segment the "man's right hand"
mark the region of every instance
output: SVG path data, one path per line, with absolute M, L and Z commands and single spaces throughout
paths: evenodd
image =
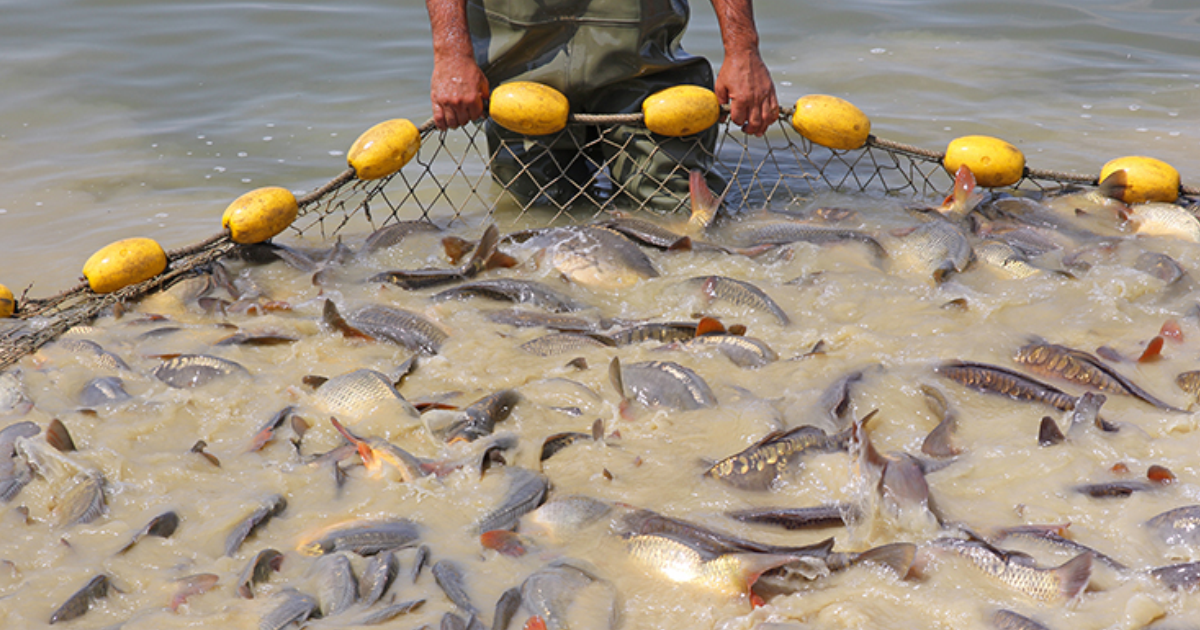
M 483 116 L 485 103 L 490 93 L 487 78 L 472 57 L 453 56 L 447 59 L 435 59 L 434 70 L 431 82 L 431 98 L 434 123 L 441 130 L 458 128 Z

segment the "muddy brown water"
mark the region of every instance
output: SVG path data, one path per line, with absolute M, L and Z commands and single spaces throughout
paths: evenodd
M 38 477 L 0 511 L 0 626 L 37 627 L 95 574 L 110 575 L 110 592 L 69 628 L 257 627 L 274 594 L 288 587 L 315 594 L 314 560 L 297 550 L 316 530 L 349 520 L 403 517 L 418 522 L 433 561 L 451 558 L 464 570 L 466 590 L 488 624 L 499 595 L 556 558 L 580 560 L 615 586 L 621 628 L 987 628 L 996 609 L 1008 608 L 1055 628 L 1190 627 L 1200 606 L 1194 594 L 1174 593 L 1141 572 L 1154 567 L 1200 559 L 1200 549 L 1157 543 L 1142 523 L 1165 510 L 1200 502 L 1197 419 L 1193 414 L 1160 411 L 1129 397 L 1110 395 L 1101 415 L 1122 429 L 1112 435 L 1090 428 L 1051 448 L 1037 446 L 1038 423 L 1045 414 L 1063 424 L 1067 416 L 1050 408 L 975 392 L 936 375 L 931 368 L 953 358 L 1020 369 L 1011 356 L 1033 336 L 1092 352 L 1101 344 L 1135 357 L 1169 318 L 1180 323 L 1183 341 L 1167 340 L 1161 361 L 1113 366 L 1164 401 L 1186 409 L 1191 399 L 1174 384 L 1175 374 L 1196 368 L 1200 339 L 1194 294 L 1172 295 L 1160 281 L 1132 267 L 1140 251 L 1162 252 L 1193 271 L 1200 265 L 1200 249 L 1192 242 L 1123 235 L 1116 247 L 1088 252 L 1092 268 L 1075 280 L 1051 275 L 1012 280 L 979 263 L 939 286 L 895 260 L 877 260 L 862 244 L 793 245 L 753 258 L 716 253 L 647 251 L 661 275 L 615 293 L 568 284 L 516 247 L 521 266 L 482 275 L 538 279 L 591 306 L 582 317 L 689 322 L 702 312 L 745 327 L 777 352 L 781 359 L 757 370 L 736 368 L 724 355 L 660 349 L 655 342 L 538 358 L 517 348 L 548 331 L 492 324 L 485 314 L 511 305 L 478 298 L 432 302 L 433 289 L 409 291 L 362 280 L 385 269 L 445 266 L 437 235 L 415 235 L 398 246 L 329 270 L 323 287 L 281 262 L 257 267 L 231 261 L 229 269 L 292 309 L 256 315 L 210 316 L 189 299 L 185 285 L 146 299 L 121 318 L 103 317 L 84 336 L 125 359 L 133 372 L 113 372 L 53 344 L 18 366 L 33 409 L 25 418 L 45 428 L 53 417 L 65 423 L 79 449 L 72 457 L 100 470 L 108 481 L 108 513 L 89 524 L 57 525 L 56 485 Z M 1097 563 L 1087 592 L 1070 605 L 1043 605 L 981 574 L 964 561 L 938 556 L 916 577 L 903 579 L 882 568 L 863 566 L 820 579 L 754 609 L 748 600 L 674 583 L 632 561 L 608 519 L 556 540 L 530 532 L 531 552 L 515 559 L 481 547 L 474 525 L 498 505 L 506 490 L 499 466 L 480 477 L 477 466 L 405 484 L 394 472 L 377 479 L 355 466 L 339 490 L 329 466 L 308 466 L 297 455 L 286 426 L 261 452 L 247 452 L 256 431 L 279 409 L 293 404 L 312 425 L 300 447 L 304 455 L 326 451 L 342 442 L 302 381 L 305 375 L 337 376 L 364 367 L 387 373 L 413 355 L 401 346 L 347 339 L 319 323 L 327 297 L 347 312 L 370 303 L 406 308 L 432 319 L 450 335 L 437 356 L 423 357 L 398 390 L 413 402 L 441 397 L 462 406 L 506 387 L 524 398 L 496 429 L 519 437 L 507 464 L 538 470 L 542 440 L 556 432 L 586 431 L 600 418 L 610 440 L 577 442 L 544 463 L 551 498 L 579 494 L 650 509 L 747 538 L 796 546 L 834 537 L 838 551 L 859 551 L 890 542 L 924 543 L 946 534 L 922 509 L 891 510 L 847 453 L 819 454 L 767 492 L 743 491 L 701 476 L 706 467 L 780 428 L 811 424 L 834 431 L 818 400 L 823 390 L 850 371 L 867 370 L 850 392 L 853 417 L 879 410 L 868 431 L 879 451 L 919 454 L 922 441 L 938 421 L 924 404 L 923 384 L 940 389 L 959 420 L 958 442 L 964 454 L 926 478 L 943 517 L 982 532 L 1022 524 L 1069 524 L 1069 536 L 1132 567 L 1120 574 Z M 625 416 L 607 375 L 613 356 L 625 363 L 669 359 L 705 378 L 720 402 L 713 408 L 685 412 L 634 406 Z M 867 515 L 850 527 L 792 532 L 733 520 L 721 513 L 755 506 L 804 507 L 844 501 L 862 505 Z M 193 389 L 173 389 L 149 375 L 161 354 L 204 353 L 239 362 L 251 373 Z M 382 406 L 350 426 L 358 434 L 384 437 L 423 458 L 462 457 L 469 447 L 439 444 L 393 406 Z M 864 228 L 894 250 L 893 230 L 918 223 L 898 202 L 832 194 L 797 205 L 798 210 L 834 203 L 859 210 L 847 226 Z M 708 300 L 686 279 L 714 273 L 753 282 L 781 305 L 793 323 L 784 327 L 769 313 Z M 383 627 L 435 626 L 454 606 L 426 571 L 414 585 L 405 578 L 414 554 L 408 550 L 390 598 L 427 600 L 424 606 Z M 1140 478 L 1155 463 L 1175 472 L 1177 484 L 1123 498 L 1095 499 L 1071 490 L 1081 483 Z M 287 497 L 287 508 L 226 558 L 225 537 L 241 520 L 274 493 Z M 133 399 L 86 414 L 79 410 L 78 394 L 89 378 L 120 375 Z M 237 576 L 256 553 L 268 547 L 284 552 L 283 565 L 247 600 L 236 596 Z M 115 554 L 148 520 L 169 509 L 180 514 L 180 526 L 171 538 L 145 538 L 125 554 Z M 169 611 L 175 580 L 202 572 L 218 575 L 216 587 Z M 213 345 L 233 333 L 230 324 L 248 332 L 283 333 L 299 341 L 267 347 Z M 1039 566 L 1057 566 L 1074 555 L 1033 546 Z M 605 627 L 609 616 L 593 609 L 572 627 Z M 451 231 L 476 239 L 484 226 L 478 218 Z M 313 627 L 341 627 L 357 615 L 314 621 Z M 188 449 L 202 439 L 220 467 Z M 167 325 L 183 328 L 171 335 L 141 337 Z M 1084 390 L 1072 384 L 1051 381 L 1076 396 Z M 576 355 L 586 358 L 586 369 L 566 365 Z M 344 240 L 356 249 L 366 231 Z M 804 356 L 821 340 L 824 354 Z M 962 297 L 966 309 L 943 306 Z

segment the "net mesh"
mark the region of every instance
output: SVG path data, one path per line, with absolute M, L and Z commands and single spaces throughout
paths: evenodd
M 675 166 L 656 177 L 636 172 L 661 199 L 653 208 L 628 189 L 630 178 L 618 182 L 608 175 L 621 160 L 629 160 L 632 145 L 657 139 L 641 123 L 641 115 L 575 115 L 559 134 L 521 141 L 561 147 L 565 142 L 576 150 L 553 154 L 555 176 L 535 183 L 537 194 L 515 195 L 493 177 L 490 166 L 499 154 L 514 158 L 518 178 L 534 168 L 502 141 L 490 152 L 483 121 L 452 131 L 437 131 L 430 120 L 420 127 L 421 147 L 414 159 L 396 174 L 369 182 L 357 179 L 352 168 L 342 172 L 325 185 L 297 199 L 301 214 L 289 229 L 296 235 L 329 239 L 360 225 L 379 227 L 395 221 L 421 219 L 444 225 L 485 212 L 499 223 L 542 224 L 586 223 L 616 209 L 631 213 L 663 212 L 661 197 L 679 209 L 689 200 L 667 182 L 689 176 L 681 157 L 707 163 L 727 181 L 722 212 L 734 215 L 750 210 L 785 207 L 824 192 L 900 195 L 923 200 L 944 196 L 954 183 L 941 164 L 944 154 L 871 136 L 861 149 L 841 151 L 818 146 L 798 134 L 789 123 L 793 112 L 782 108 L 779 122 L 765 137 L 751 137 L 729 123 L 718 124 L 717 141 L 711 150 L 696 142 L 690 150 L 701 154 L 670 155 Z M 223 232 L 196 244 L 169 252 L 167 271 L 149 280 L 104 295 L 93 293 L 85 282 L 48 298 L 20 297 L 16 314 L 0 330 L 0 371 L 77 325 L 83 324 L 114 307 L 167 287 L 230 253 L 236 247 Z M 1028 169 L 1014 188 L 1043 191 L 1070 185 L 1096 186 L 1098 176 Z M 1189 196 L 1200 195 L 1200 190 L 1185 186 L 1180 191 Z M 583 171 L 590 174 L 581 181 L 565 174 Z

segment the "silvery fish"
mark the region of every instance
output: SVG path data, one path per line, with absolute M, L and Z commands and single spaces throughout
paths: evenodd
M 952 273 L 964 271 L 973 259 L 973 251 L 965 234 L 956 226 L 948 221 L 939 219 L 922 224 L 901 238 L 898 245 L 892 253 L 893 259 L 919 275 L 931 277 L 937 283 L 944 282 Z
M 1155 516 L 1148 520 L 1145 524 L 1159 540 L 1169 545 L 1200 545 L 1200 505 L 1191 505 L 1173 509 Z
M 419 412 L 396 390 L 391 378 L 377 371 L 366 369 L 361 369 L 334 377 L 321 384 L 313 394 L 313 404 L 321 410 L 347 420 L 352 423 L 362 419 L 375 410 L 385 405 L 395 408 L 401 415 L 413 420 L 419 418 Z
M 431 296 L 433 301 L 441 301 L 464 297 L 476 296 L 496 300 L 532 305 L 555 313 L 570 312 L 586 309 L 586 305 L 567 296 L 542 283 L 530 280 L 507 278 L 496 278 L 465 283 Z
M 191 388 L 204 386 L 218 379 L 234 375 L 249 376 L 249 372 L 238 363 L 214 356 L 191 354 L 183 354 L 167 360 L 154 369 L 153 375 L 161 381 L 174 388 Z
M 523 581 L 520 588 L 522 602 L 525 609 L 543 621 L 546 630 L 568 630 L 573 609 L 584 602 L 598 605 L 588 606 L 587 610 L 609 611 L 608 619 L 593 619 L 598 628 L 616 628 L 618 624 L 618 612 L 617 595 L 613 585 L 598 577 L 591 571 L 576 565 L 572 560 L 558 560 L 534 572 Z
M 1007 554 L 983 542 L 949 538 L 939 538 L 930 543 L 932 547 L 966 559 L 978 570 L 989 577 L 1034 600 L 1049 604 L 1064 603 L 1075 599 L 1088 584 L 1091 573 L 1093 557 L 1091 553 L 1083 553 L 1058 567 L 1045 569 L 1034 566 L 1021 556 Z
M 1158 202 L 1150 202 L 1131 206 L 1121 212 L 1122 217 L 1133 226 L 1135 233 L 1148 236 L 1165 236 L 1200 244 L 1200 221 L 1192 214 L 1178 205 Z
M 539 262 L 555 269 L 568 279 L 582 285 L 600 289 L 617 289 L 632 286 L 642 280 L 659 276 L 658 272 L 646 254 L 634 243 L 617 232 L 595 226 L 571 226 L 543 229 L 509 235 L 509 238 L 524 239 L 524 245 L 539 249 L 536 257 Z
M 790 318 L 782 308 L 760 288 L 748 282 L 727 277 L 714 275 L 691 278 L 685 284 L 698 287 L 705 296 L 712 300 L 724 300 L 753 310 L 770 314 L 783 326 L 790 324 Z
M 717 406 L 717 399 L 705 381 L 693 371 L 673 362 L 652 361 L 623 365 L 615 357 L 610 366 L 610 376 L 622 397 L 629 397 L 647 406 L 692 410 Z
M 414 546 L 419 536 L 418 524 L 406 519 L 394 519 L 386 521 L 355 521 L 333 525 L 306 537 L 296 548 L 303 554 L 314 556 L 332 553 L 343 550 L 350 551 L 362 556 L 369 556 L 386 550 Z

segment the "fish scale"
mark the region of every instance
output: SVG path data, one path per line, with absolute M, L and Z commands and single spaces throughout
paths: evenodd
M 1101 363 L 1099 359 L 1085 352 L 1056 344 L 1040 343 L 1031 343 L 1019 349 L 1015 355 L 1014 360 L 1045 376 L 1053 376 L 1105 392 L 1131 396 L 1139 399 L 1161 409 L 1179 411 L 1172 406 L 1151 395 L 1128 379 Z
M 398 403 L 409 417 L 414 418 L 420 417 L 418 411 L 397 391 L 389 378 L 381 373 L 367 369 L 361 369 L 329 379 L 318 388 L 314 395 L 314 403 L 329 413 L 339 416 L 358 419 L 382 403 L 389 402 Z
M 415 351 L 436 354 L 449 335 L 431 321 L 413 312 L 381 305 L 370 305 L 354 312 L 347 318 L 350 324 L 373 337 L 382 338 Z
M 673 362 L 651 361 L 622 366 L 621 371 L 622 379 L 633 398 L 648 406 L 664 406 L 687 410 L 691 410 L 716 406 L 717 399 L 705 381 L 693 371 Z
M 958 539 L 940 538 L 931 543 L 934 547 L 949 551 L 958 556 L 967 559 L 977 569 L 989 577 L 1033 599 L 1046 603 L 1057 603 L 1075 598 L 1087 584 L 1091 572 L 1092 554 L 1083 553 L 1059 567 L 1051 569 L 1041 569 L 1013 556 L 1005 557 L 982 544 Z

